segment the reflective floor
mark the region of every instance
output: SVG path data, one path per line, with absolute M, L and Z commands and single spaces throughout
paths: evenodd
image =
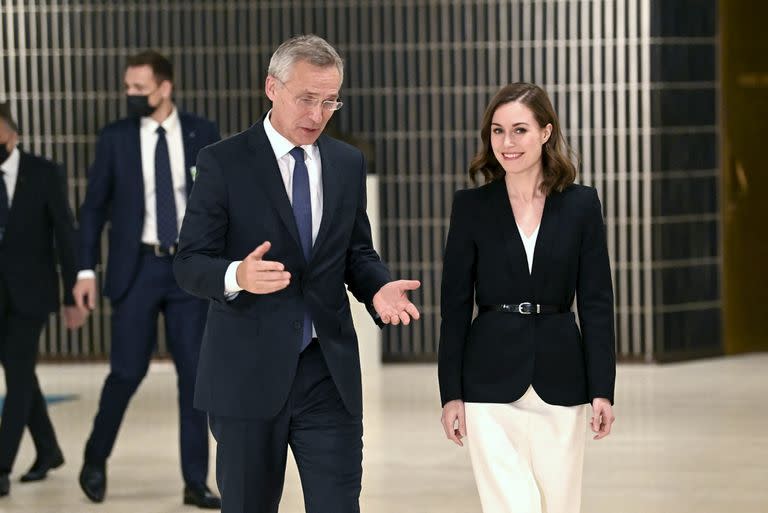
M 629 365 L 619 367 L 615 413 L 617 417 L 613 435 L 602 441 L 587 441 L 583 513 L 768 513 L 768 353 L 661 366 Z M 97 511 L 108 513 L 161 513 L 197 511 L 181 505 L 182 484 L 178 464 L 175 376 L 170 363 L 154 363 L 128 412 L 109 466 L 107 500 L 101 505 L 90 504 L 76 485 L 84 439 L 88 434 L 106 365 L 40 365 L 39 375 L 46 394 L 77 395 L 77 399 L 55 403 L 49 407 L 68 462 L 42 483 L 20 484 L 18 478 L 34 460 L 31 441 L 26 437 L 14 470 L 10 496 L 0 500 L 0 512 L 61 513 Z M 361 506 L 363 513 L 467 513 L 480 511 L 467 451 L 445 441 L 439 422 L 440 413 L 436 384 L 436 367 L 427 365 L 385 365 L 378 376 L 366 376 L 364 479 Z M 294 466 L 288 468 L 281 513 L 303 512 L 301 490 Z M 215 488 L 213 467 L 209 484 Z

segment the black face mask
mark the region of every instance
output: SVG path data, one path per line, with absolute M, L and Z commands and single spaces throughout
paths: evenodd
M 9 157 L 10 153 L 7 148 L 7 143 L 0 143 L 0 164 L 5 162 Z
M 152 115 L 158 107 L 156 106 L 150 106 L 148 99 L 148 95 L 127 95 L 127 107 L 129 116 L 136 117 L 144 117 Z

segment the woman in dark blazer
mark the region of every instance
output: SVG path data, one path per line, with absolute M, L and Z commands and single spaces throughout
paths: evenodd
M 443 412 L 442 421 L 447 437 L 461 446 L 466 436 L 484 513 L 575 513 L 579 512 L 587 402 L 593 406 L 591 425 L 597 440 L 608 435 L 614 418 L 612 410 L 615 374 L 613 291 L 601 205 L 594 188 L 574 184 L 576 171 L 555 112 L 544 90 L 532 84 L 518 83 L 503 87 L 491 101 L 484 116 L 481 133 L 482 147 L 468 170 L 474 181 L 482 175 L 486 185 L 456 192 L 445 251 L 442 284 L 442 317 L 438 372 Z M 571 308 L 576 297 L 579 325 Z M 473 320 L 475 302 L 479 312 Z

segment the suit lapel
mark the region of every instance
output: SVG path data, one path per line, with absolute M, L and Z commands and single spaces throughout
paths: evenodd
M 315 241 L 313 245 L 310 262 L 316 256 L 321 245 L 326 238 L 340 199 L 342 187 L 341 180 L 342 178 L 341 171 L 335 164 L 333 157 L 329 155 L 328 146 L 325 142 L 325 136 L 322 136 L 318 141 L 318 148 L 321 156 L 321 160 L 323 195 L 323 209 L 320 227 Z
M 184 167 L 186 183 L 187 197 L 191 192 L 193 180 L 190 169 L 195 163 L 197 135 L 196 131 L 189 117 L 183 113 L 179 113 L 179 118 L 181 126 L 183 142 L 184 160 L 185 158 Z
M 296 245 L 297 250 L 303 255 L 302 249 L 292 207 L 290 203 L 274 152 L 270 144 L 263 127 L 262 120 L 249 129 L 249 144 L 254 152 L 255 175 L 263 187 L 267 197 L 277 212 L 280 219 L 288 230 Z
M 27 189 L 29 185 L 27 177 L 28 160 L 26 155 L 23 151 L 19 150 L 19 163 L 15 187 L 8 215 L 6 231 L 9 231 L 10 226 L 15 222 L 16 217 L 23 218 L 23 216 L 20 212 L 23 206 Z
M 546 198 L 544 209 L 535 247 L 532 271 L 531 275 L 535 289 L 536 297 L 540 297 L 538 293 L 542 288 L 548 275 L 546 271 L 549 265 L 552 247 L 558 231 L 561 194 L 553 190 Z
M 493 196 L 492 201 L 494 218 L 499 221 L 497 225 L 502 233 L 505 249 L 505 253 L 512 267 L 514 276 L 521 276 L 526 290 L 533 292 L 533 281 L 528 269 L 527 257 L 523 243 L 519 233 L 507 190 L 505 182 L 501 179 L 493 183 L 491 189 Z M 519 298 L 510 298 L 511 301 Z
M 559 223 L 561 193 L 551 192 L 546 198 L 544 208 L 535 246 L 532 270 L 528 273 L 528 263 L 524 245 L 518 229 L 504 181 L 499 179 L 493 188 L 494 196 L 494 214 L 500 221 L 499 226 L 503 234 L 506 252 L 511 264 L 523 280 L 530 295 L 527 300 L 535 299 L 544 284 L 547 275 L 546 269 L 549 264 L 552 247 L 556 238 Z
M 136 192 L 136 198 L 140 205 L 140 211 L 142 214 L 142 225 L 143 223 L 143 217 L 146 209 L 145 200 L 145 195 L 142 153 L 140 133 L 140 118 L 134 118 L 131 123 L 130 128 L 125 135 L 125 142 L 127 151 L 123 152 L 126 157 L 125 169 L 131 174 L 131 179 Z

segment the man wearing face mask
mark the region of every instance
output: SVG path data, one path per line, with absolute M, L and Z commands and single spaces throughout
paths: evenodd
M 105 127 L 98 137 L 95 159 L 89 170 L 86 196 L 80 211 L 80 270 L 73 294 L 79 308 L 87 312 L 96 308 L 96 269 L 103 226 L 109 221 L 109 249 L 103 293 L 112 302 L 110 372 L 105 381 L 93 427 L 85 448 L 84 461 L 79 480 L 83 492 L 94 502 L 103 502 L 106 491 L 106 462 L 113 448 L 127 405 L 146 373 L 156 342 L 158 315 L 163 314 L 168 347 L 177 370 L 180 425 L 181 467 L 184 484 L 183 503 L 205 508 L 220 508 L 220 500 L 207 488 L 208 452 L 208 429 L 205 415 L 193 408 L 193 390 L 207 306 L 206 302 L 184 292 L 177 285 L 172 272 L 172 260 L 176 251 L 178 232 L 192 185 L 198 150 L 220 139 L 216 124 L 198 116 L 178 111 L 172 99 L 173 73 L 171 63 L 163 56 L 151 49 L 130 58 L 125 69 L 124 80 L 129 116 Z
M 76 277 L 76 265 L 74 223 L 66 198 L 63 170 L 57 164 L 20 150 L 17 146 L 18 128 L 11 115 L 8 103 L 0 103 L 0 360 L 3 366 L 7 393 L 3 406 L 0 424 L 0 497 L 8 495 L 10 486 L 9 476 L 21 442 L 25 427 L 29 428 L 36 449 L 37 457 L 31 469 L 21 477 L 22 483 L 43 480 L 49 471 L 62 465 L 64 460 L 35 372 L 38 343 L 42 329 L 50 313 L 59 308 L 59 280 L 56 268 L 56 254 L 61 267 L 64 284 L 64 319 L 68 328 L 75 329 L 83 324 L 85 317 L 75 306 L 71 291 Z

